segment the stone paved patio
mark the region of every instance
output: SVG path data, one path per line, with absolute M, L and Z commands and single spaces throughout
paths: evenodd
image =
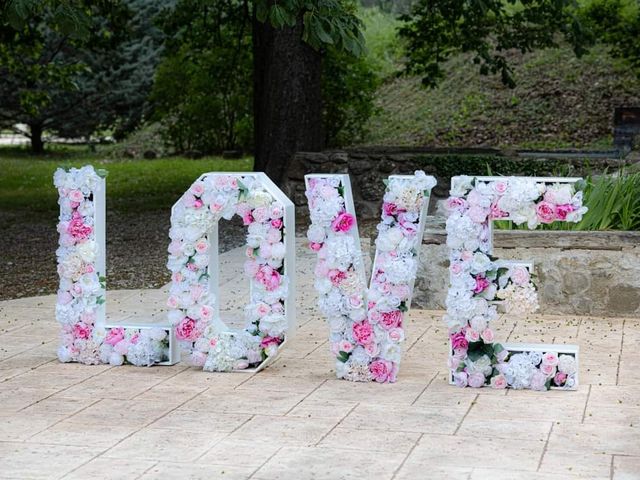
M 536 392 L 459 389 L 446 384 L 446 340 L 440 312 L 413 310 L 410 315 L 405 353 L 398 384 L 357 384 L 335 380 L 326 340 L 326 328 L 315 308 L 315 294 L 311 286 L 312 256 L 299 255 L 298 332 L 275 364 L 259 374 L 213 374 L 182 366 L 143 368 L 61 364 L 55 359 L 57 327 L 53 314 L 54 296 L 0 302 L 0 479 L 62 478 L 167 479 L 430 479 L 640 479 L 640 319 L 537 316 L 526 320 L 501 317 L 497 330 L 500 340 L 578 343 L 581 348 L 581 386 L 578 392 Z M 165 301 L 165 289 L 108 292 L 110 319 L 149 316 Z M 242 300 L 239 276 L 229 268 L 223 289 L 236 303 Z

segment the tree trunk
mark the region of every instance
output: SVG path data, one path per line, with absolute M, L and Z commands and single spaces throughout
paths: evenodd
M 31 150 L 33 154 L 42 154 L 44 151 L 44 146 L 42 138 L 43 130 L 41 124 L 29 124 L 30 130 Z
M 300 18 L 297 27 L 273 28 L 269 22 L 262 23 L 256 20 L 254 12 L 253 23 L 254 101 L 254 146 L 255 158 L 254 171 L 264 171 L 278 186 L 284 184 L 289 163 L 294 153 L 298 151 L 319 151 L 323 145 L 321 79 L 321 54 L 302 41 L 302 22 Z

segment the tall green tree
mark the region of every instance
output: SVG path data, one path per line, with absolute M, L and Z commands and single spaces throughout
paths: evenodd
M 143 118 L 145 101 L 150 87 L 161 44 L 159 30 L 154 30 L 149 20 L 160 7 L 151 0 L 129 0 L 125 2 L 51 1 L 36 2 L 25 0 L 6 2 L 0 18 L 0 125 L 11 128 L 20 123 L 28 125 L 32 148 L 35 153 L 43 152 L 43 135 L 45 131 L 65 137 L 87 137 L 100 128 L 113 128 L 118 134 L 131 130 Z

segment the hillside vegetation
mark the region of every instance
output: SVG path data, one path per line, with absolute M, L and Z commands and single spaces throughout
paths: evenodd
M 569 48 L 550 49 L 525 55 L 512 54 L 517 85 L 514 89 L 503 86 L 498 76 L 482 76 L 475 65 L 463 54 L 447 63 L 447 76 L 436 89 L 422 88 L 419 78 L 390 75 L 378 90 L 376 96 L 377 113 L 368 121 L 367 134 L 361 144 L 379 145 L 482 146 L 532 148 L 611 147 L 613 111 L 616 106 L 640 106 L 640 79 L 621 61 L 612 58 L 604 47 L 594 47 L 589 54 L 578 59 Z

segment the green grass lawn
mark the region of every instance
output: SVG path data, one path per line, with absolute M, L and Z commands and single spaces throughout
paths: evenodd
M 195 160 L 178 157 L 172 157 L 148 160 L 105 159 L 100 153 L 89 153 L 84 149 L 73 149 L 53 150 L 43 157 L 32 157 L 23 150 L 12 148 L 0 148 L 0 210 L 7 211 L 51 212 L 57 210 L 57 192 L 53 185 L 53 173 L 59 167 L 78 167 L 89 164 L 108 171 L 107 184 L 107 208 L 125 212 L 168 209 L 199 175 L 206 172 L 215 171 L 251 171 L 253 164 L 253 158 L 233 159 L 224 159 L 217 157 L 207 157 Z

